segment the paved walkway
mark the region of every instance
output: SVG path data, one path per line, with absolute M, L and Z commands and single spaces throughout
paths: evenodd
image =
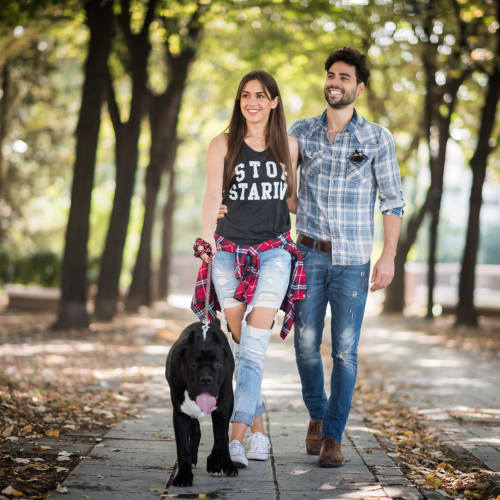
M 363 366 L 369 369 L 371 377 L 378 377 L 391 392 L 396 400 L 403 401 L 426 417 L 429 426 L 440 431 L 440 441 L 464 448 L 492 470 L 500 473 L 500 360 L 493 357 L 491 352 L 482 351 L 468 352 L 446 345 L 442 338 L 424 332 L 412 331 L 406 321 L 400 318 L 390 319 L 386 317 L 382 319 L 371 317 L 366 323 L 366 336 L 362 344 L 361 353 Z
M 316 464 L 317 457 L 308 456 L 303 448 L 308 417 L 303 405 L 291 338 L 283 343 L 276 334 L 268 351 L 263 389 L 267 406 L 266 425 L 272 444 L 272 458 L 264 463 L 254 461 L 235 478 L 210 477 L 205 470 L 206 458 L 212 446 L 211 419 L 202 421 L 202 437 L 198 470 L 194 470 L 194 487 L 178 488 L 171 486 L 176 460 L 168 387 L 161 373 L 167 350 L 151 354 L 147 363 L 158 366 L 158 375 L 147 389 L 150 403 L 144 413 L 135 419 L 122 422 L 110 431 L 70 475 L 64 484 L 68 489 L 67 499 L 73 500 L 187 498 L 209 498 L 257 500 L 396 498 L 414 499 L 425 498 L 405 476 L 380 445 L 371 430 L 364 425 L 361 413 L 351 412 L 343 443 L 345 465 L 337 469 L 319 469 Z M 436 345 L 430 335 L 406 332 L 404 323 L 368 318 L 365 325 L 361 347 L 361 363 L 378 368 L 376 376 L 384 377 L 399 391 L 402 386 L 408 391 L 409 404 L 434 418 L 433 424 L 441 426 L 453 442 L 464 442 L 467 448 L 493 470 L 500 470 L 500 437 L 493 432 L 499 429 L 483 421 L 464 424 L 452 416 L 454 408 L 499 408 L 500 362 Z M 426 498 L 441 498 L 438 494 Z

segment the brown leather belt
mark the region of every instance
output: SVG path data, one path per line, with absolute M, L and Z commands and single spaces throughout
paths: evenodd
M 297 238 L 297 242 L 302 244 L 308 247 L 315 249 L 320 252 L 331 253 L 331 242 L 324 240 L 314 240 L 314 239 L 300 233 Z

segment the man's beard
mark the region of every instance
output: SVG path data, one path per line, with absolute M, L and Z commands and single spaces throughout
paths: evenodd
M 354 90 L 350 93 L 345 92 L 340 99 L 332 103 L 328 94 L 328 90 L 324 88 L 324 95 L 325 99 L 330 107 L 334 109 L 340 109 L 344 108 L 348 106 L 354 102 L 356 97 L 356 91 Z

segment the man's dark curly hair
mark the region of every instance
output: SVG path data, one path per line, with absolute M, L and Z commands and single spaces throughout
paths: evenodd
M 325 69 L 327 73 L 333 63 L 340 61 L 345 62 L 345 63 L 355 67 L 356 73 L 357 83 L 363 82 L 366 86 L 370 75 L 370 71 L 366 64 L 366 56 L 355 49 L 351 47 L 345 47 L 334 52 L 327 58 L 325 65 Z

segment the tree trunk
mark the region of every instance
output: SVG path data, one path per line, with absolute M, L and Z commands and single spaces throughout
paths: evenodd
M 407 252 L 402 251 L 399 244 L 395 260 L 395 271 L 393 280 L 390 286 L 386 288 L 383 310 L 384 313 L 399 313 L 403 312 L 405 305 L 405 264 L 407 256 Z
M 406 227 L 405 237 L 399 240 L 395 260 L 395 276 L 390 286 L 386 289 L 386 293 L 383 310 L 384 313 L 403 313 L 405 305 L 405 265 L 409 251 L 410 251 L 417 237 L 419 229 L 430 206 L 431 200 L 431 191 L 429 187 L 424 201 L 419 210 L 410 219 Z
M 447 107 L 447 117 L 440 116 L 439 107 L 441 99 L 435 103 L 434 108 L 437 114 L 436 121 L 438 123 L 439 143 L 438 153 L 436 158 L 430 158 L 431 172 L 431 188 L 430 186 L 431 199 L 429 211 L 431 219 L 429 229 L 429 245 L 428 264 L 427 285 L 428 289 L 427 300 L 427 307 L 426 318 L 433 318 L 434 294 L 436 279 L 435 267 L 438 238 L 438 230 L 443 189 L 447 146 L 450 133 L 450 128 L 451 118 L 456 100 L 456 92 L 452 97 L 452 101 Z
M 150 163 L 147 169 L 145 183 L 145 208 L 139 248 L 132 276 L 132 280 L 125 304 L 126 311 L 135 312 L 142 305 L 150 306 L 152 301 L 151 292 L 151 245 L 155 208 L 161 180 L 161 170 L 153 167 L 153 160 L 152 157 Z
M 475 326 L 478 324 L 477 313 L 474 303 L 475 273 L 480 237 L 480 214 L 482 203 L 482 190 L 486 174 L 487 162 L 491 149 L 489 142 L 495 123 L 496 112 L 500 96 L 500 68 L 498 64 L 489 79 L 486 97 L 481 114 L 480 127 L 476 149 L 470 161 L 473 177 L 469 205 L 469 213 L 466 238 L 459 280 L 459 298 L 456 311 L 456 323 Z M 500 56 L 500 35 L 496 34 L 498 38 L 497 57 Z
M 140 305 L 151 305 L 152 301 L 151 274 L 151 250 L 152 230 L 157 199 L 162 174 L 169 162 L 172 172 L 177 150 L 177 126 L 182 97 L 188 73 L 189 64 L 194 57 L 194 52 L 190 50 L 185 54 L 181 54 L 169 68 L 172 78 L 164 94 L 153 98 L 150 113 L 150 124 L 152 141 L 151 146 L 150 161 L 146 177 L 146 199 L 143 226 L 139 250 L 134 268 L 132 281 L 126 301 L 126 310 L 135 313 Z
M 173 215 L 175 207 L 175 171 L 172 164 L 170 171 L 169 182 L 168 199 L 164 206 L 163 213 L 162 249 L 161 257 L 158 275 L 158 298 L 165 301 L 168 296 L 169 292 L 169 279 L 171 262 L 173 227 Z
M 386 291 L 383 309 L 383 313 L 403 313 L 405 305 L 405 263 L 409 252 L 416 240 L 421 225 L 427 213 L 431 206 L 432 201 L 433 187 L 431 182 L 426 194 L 425 200 L 421 206 L 411 217 L 406 226 L 405 232 L 399 240 L 395 262 L 395 273 L 393 281 Z M 426 94 L 423 105 L 423 121 L 425 132 L 426 141 L 429 146 L 429 167 L 432 175 L 432 153 L 430 149 L 431 137 L 432 116 L 434 107 L 434 76 L 435 63 L 431 53 L 427 50 L 423 55 L 423 64 L 425 69 L 426 79 Z
M 469 212 L 466 239 L 462 260 L 459 281 L 459 298 L 456 313 L 456 323 L 473 326 L 477 326 L 478 322 L 477 313 L 474 303 L 475 275 L 475 269 L 479 245 L 480 229 L 480 214 L 482 202 L 482 189 L 486 173 L 486 169 L 476 169 L 471 165 L 473 172 L 473 179 L 470 196 L 469 205 Z
M 122 0 L 121 26 L 128 44 L 131 61 L 132 83 L 132 96 L 128 121 L 124 124 L 120 122 L 110 76 L 108 98 L 109 108 L 116 136 L 116 184 L 114 200 L 101 264 L 94 313 L 99 320 L 109 321 L 115 316 L 119 294 L 119 282 L 123 259 L 123 253 L 130 216 L 131 201 L 133 193 L 139 153 L 139 148 L 138 144 L 144 112 L 146 92 L 148 58 L 151 48 L 149 40 L 149 28 L 154 16 L 156 0 L 149 0 L 147 12 L 141 32 L 137 35 L 132 33 L 130 26 L 130 17 L 129 4 L 128 0 Z
M 168 38 L 165 43 L 166 61 L 169 77 L 169 83 L 164 93 L 151 98 L 150 114 L 151 142 L 150 162 L 146 180 L 146 201 L 143 226 L 140 245 L 134 269 L 133 276 L 126 303 L 126 309 L 132 312 L 136 311 L 140 305 L 150 305 L 152 301 L 151 273 L 151 249 L 152 229 L 159 185 L 162 174 L 166 169 L 170 174 L 168 205 L 167 215 L 163 216 L 168 218 L 167 226 L 171 227 L 174 204 L 174 166 L 178 143 L 177 126 L 182 97 L 186 83 L 189 67 L 195 56 L 201 38 L 202 26 L 198 19 L 207 6 L 199 5 L 187 24 L 187 40 L 181 53 L 177 55 L 171 53 Z M 165 253 L 165 227 L 162 246 Z
M 94 313 L 98 319 L 105 321 L 111 320 L 115 314 L 119 297 L 119 280 L 122 266 L 124 249 L 130 215 L 130 210 L 136 175 L 138 155 L 138 142 L 140 131 L 140 125 L 135 118 L 133 125 L 128 123 L 117 137 L 116 152 L 116 166 L 117 170 L 115 194 L 113 204 L 100 270 Z
M 54 325 L 55 329 L 72 328 L 86 328 L 90 325 L 87 309 L 87 245 L 89 233 L 89 222 L 91 198 L 100 125 L 102 104 L 105 95 L 107 63 L 110 52 L 113 33 L 113 1 L 88 0 L 85 5 L 90 35 L 79 119 L 76 131 L 76 155 L 71 196 L 71 204 L 65 239 L 65 246 L 62 265 L 61 296 L 57 321 Z
M 431 182 L 431 193 L 430 216 L 431 218 L 429 230 L 429 247 L 428 262 L 427 285 L 428 289 L 427 300 L 427 309 L 426 318 L 433 318 L 434 292 L 436 277 L 435 270 L 437 245 L 438 239 L 438 229 L 443 188 L 446 146 L 449 136 L 449 127 L 444 133 L 442 140 L 443 144 L 440 148 L 439 157 L 437 163 L 434 167 L 435 171 L 433 176 L 434 178 Z
M 435 270 L 438 236 L 438 229 L 441 205 L 444 183 L 444 175 L 446 160 L 447 145 L 450 135 L 450 130 L 451 120 L 457 100 L 457 94 L 460 87 L 470 73 L 469 68 L 461 73 L 459 77 L 450 80 L 446 88 L 446 94 L 450 99 L 447 105 L 447 113 L 445 117 L 441 115 L 439 109 L 442 98 L 435 102 L 436 122 L 438 127 L 439 141 L 439 146 L 437 158 L 431 160 L 431 183 L 432 201 L 430 210 L 431 214 L 429 241 L 428 269 L 427 282 L 428 287 L 427 308 L 426 316 L 429 320 L 434 317 L 433 309 L 434 303 L 434 292 L 436 280 L 436 274 Z
M 3 196 L 3 190 L 5 170 L 5 160 L 2 152 L 4 140 L 7 135 L 7 128 L 9 108 L 10 92 L 10 72 L 9 63 L 7 60 L 2 68 L 1 85 L 2 93 L 0 99 L 0 201 Z M 0 234 L 1 232 L 1 225 L 0 227 Z

